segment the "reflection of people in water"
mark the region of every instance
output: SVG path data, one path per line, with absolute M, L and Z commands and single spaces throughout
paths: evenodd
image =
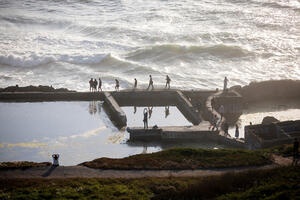
M 90 103 L 89 101 L 89 113 L 92 115 L 96 113 L 97 111 L 97 106 L 95 101 L 91 101 Z
M 133 113 L 135 114 L 137 110 L 136 106 L 134 106 L 134 112 Z
M 153 105 L 150 109 L 150 107 L 148 107 L 149 119 L 151 118 L 153 109 Z
M 101 113 L 102 103 L 98 102 L 98 114 L 100 114 Z
M 143 117 L 144 129 L 148 128 L 148 112 L 147 108 L 144 108 L 143 113 L 144 119 Z
M 166 106 L 165 109 L 165 118 L 168 118 L 166 117 L 170 114 L 169 110 L 169 106 Z

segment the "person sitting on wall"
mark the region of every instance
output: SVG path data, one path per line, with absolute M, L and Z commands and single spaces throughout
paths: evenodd
M 143 117 L 144 129 L 146 129 L 147 128 L 148 130 L 148 109 L 146 108 L 144 108 L 143 113 L 144 119 Z

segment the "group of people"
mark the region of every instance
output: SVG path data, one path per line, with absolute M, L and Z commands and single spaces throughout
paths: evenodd
M 99 77 L 99 82 L 95 79 L 91 78 L 89 82 L 90 86 L 90 90 L 91 92 L 102 91 L 102 82 L 100 78 Z M 149 83 L 147 89 L 148 91 L 151 88 L 152 91 L 154 89 L 154 85 L 153 80 L 151 75 L 149 75 Z M 166 82 L 165 89 L 170 89 L 170 84 L 171 80 L 169 76 L 167 74 L 166 76 Z M 115 90 L 118 91 L 119 91 L 120 85 L 120 83 L 118 79 L 115 79 Z M 135 77 L 134 80 L 134 84 L 133 89 L 137 89 L 138 83 L 137 79 Z M 98 89 L 97 87 L 98 85 Z
M 102 91 L 102 82 L 100 78 L 99 77 L 99 82 L 95 79 L 91 78 L 89 82 L 90 86 L 90 92 L 96 92 L 98 89 L 98 91 Z

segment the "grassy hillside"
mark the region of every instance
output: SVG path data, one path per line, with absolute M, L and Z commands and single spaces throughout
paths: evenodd
M 272 163 L 271 162 L 269 154 L 262 151 L 252 151 L 233 149 L 219 149 L 215 150 L 207 149 L 179 148 L 171 149 L 149 154 L 143 154 L 135 155 L 128 157 L 120 159 L 104 158 L 100 158 L 89 162 L 85 162 L 79 165 L 87 166 L 91 168 L 112 169 L 180 169 L 189 169 L 212 168 L 240 167 L 243 166 L 257 166 L 264 165 Z

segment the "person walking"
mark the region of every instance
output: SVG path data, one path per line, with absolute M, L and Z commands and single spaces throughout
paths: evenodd
M 170 82 L 171 80 L 167 74 L 166 76 L 166 83 L 165 88 L 171 89 L 170 88 Z
M 236 123 L 235 136 L 237 138 L 239 138 L 239 128 L 237 124 Z
M 152 77 L 153 76 L 149 75 L 149 84 L 147 90 L 149 90 L 150 86 L 152 87 L 152 91 L 154 89 Z
M 98 91 L 97 90 L 98 83 L 95 77 L 94 82 L 94 92 Z
M 90 92 L 94 91 L 93 90 L 93 86 L 94 82 L 93 83 L 93 78 L 91 78 L 89 82 L 90 86 Z
M 223 92 L 227 92 L 227 86 L 229 79 L 228 81 L 227 77 L 224 78 L 224 83 Z
M 134 78 L 134 89 L 137 89 L 137 80 L 138 79 Z
M 144 129 L 146 129 L 147 128 L 148 130 L 148 112 L 147 108 L 144 108 L 143 113 L 144 119 L 143 117 Z
M 299 156 L 299 140 L 298 142 L 297 138 L 294 139 L 293 148 L 293 160 L 292 165 L 295 166 L 297 165 Z
M 119 85 L 120 87 L 119 82 L 116 78 L 115 80 L 116 84 L 115 86 L 115 90 L 118 91 L 119 91 Z
M 101 90 L 102 92 L 102 81 L 99 77 L 99 81 L 98 90 L 99 92 Z

